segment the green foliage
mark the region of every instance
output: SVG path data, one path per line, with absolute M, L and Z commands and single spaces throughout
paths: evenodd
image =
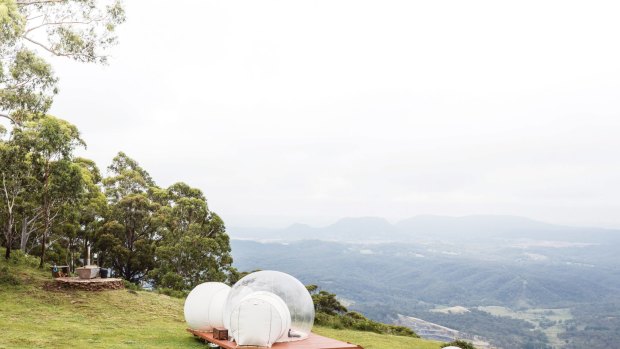
M 25 25 L 26 21 L 19 9 L 15 0 L 0 0 L 0 41 L 7 44 L 14 44 L 15 40 L 25 31 Z
M 411 337 L 420 338 L 415 332 L 408 328 L 403 326 L 391 325 L 378 322 L 367 318 L 361 314 L 356 312 L 349 312 L 345 314 L 331 315 L 323 313 L 316 313 L 315 320 L 315 324 L 321 326 L 338 329 L 351 329 L 361 331 L 367 331 L 376 333 Z
M 82 170 L 73 160 L 73 153 L 77 147 L 85 145 L 76 127 L 68 122 L 48 115 L 34 117 L 23 123 L 14 127 L 10 139 L 5 143 L 10 147 L 18 149 L 21 155 L 21 167 L 11 169 L 12 176 L 24 178 L 24 182 L 20 185 L 19 192 L 15 197 L 20 197 L 22 204 L 22 214 L 27 221 L 32 217 L 40 217 L 41 222 L 40 261 L 40 267 L 44 265 L 50 235 L 56 227 L 55 222 L 60 221 L 68 211 L 69 207 L 77 202 L 83 190 Z M 22 243 L 21 248 L 25 247 Z
M 57 80 L 51 66 L 41 57 L 40 52 L 83 62 L 105 63 L 107 59 L 106 52 L 108 48 L 116 43 L 115 28 L 125 21 L 125 16 L 122 4 L 119 0 L 72 0 L 56 1 L 34 0 L 0 0 L 0 116 L 10 119 L 15 124 L 21 124 L 32 112 L 41 115 L 49 109 L 57 90 Z
M 2 66 L 0 66 L 0 86 L 4 85 L 6 88 L 0 88 L 0 110 L 13 111 L 12 118 L 18 122 L 22 122 L 28 118 L 28 112 L 38 113 L 42 113 L 48 110 L 52 103 L 52 98 L 57 92 L 56 85 L 58 80 L 53 74 L 52 67 L 33 51 L 26 49 L 21 49 L 15 53 L 14 58 L 6 63 L 6 71 L 2 72 Z
M 92 252 L 99 254 L 98 262 L 103 266 L 111 266 L 119 275 L 133 283 L 149 282 L 158 288 L 184 292 L 205 281 L 227 281 L 234 277 L 230 252 L 230 241 L 221 218 L 208 208 L 206 199 L 200 190 L 183 183 L 177 183 L 165 189 L 159 188 L 147 172 L 137 162 L 121 152 L 111 162 L 108 178 L 103 178 L 96 164 L 91 160 L 74 157 L 75 149 L 84 143 L 77 128 L 68 122 L 48 115 L 31 116 L 27 120 L 14 126 L 6 138 L 0 138 L 0 186 L 7 191 L 0 198 L 0 241 L 6 248 L 5 258 L 9 258 L 13 250 L 17 249 L 39 255 L 41 268 L 46 261 L 64 265 L 79 266 L 80 256 L 84 262 L 86 246 L 92 246 Z
M 8 266 L 4 266 L 0 267 L 0 285 L 7 286 L 16 286 L 21 284 L 20 280 L 14 275 L 12 273 Z
M 253 272 L 259 271 L 261 270 L 247 271 L 242 271 L 240 272 L 237 268 L 230 266 L 229 271 L 227 283 L 231 286 L 233 285 L 242 278 L 247 275 Z
M 206 199 L 201 191 L 184 183 L 176 183 L 166 189 L 158 187 L 147 172 L 137 162 L 121 152 L 114 159 L 109 169 L 111 176 L 103 180 L 106 195 L 109 203 L 104 222 L 97 237 L 97 249 L 102 251 L 102 261 L 110 263 L 124 278 L 133 282 L 150 281 L 155 287 L 163 290 L 188 291 L 200 283 L 207 281 L 227 281 L 233 259 L 230 255 L 230 242 L 223 222 L 218 215 L 208 209 Z
M 336 295 L 323 290 L 319 290 L 317 285 L 310 285 L 306 287 L 311 294 L 314 304 L 316 313 L 321 313 L 329 315 L 334 315 L 343 314 L 348 312 L 347 308 L 343 305 L 337 300 Z
M 184 291 L 167 288 L 157 288 L 157 293 L 163 294 L 172 297 L 176 298 L 185 299 L 189 293 L 189 291 Z
M 99 233 L 97 245 L 98 249 L 102 251 L 101 259 L 104 263 L 110 263 L 115 270 L 124 278 L 132 282 L 138 282 L 143 280 L 148 272 L 154 268 L 155 252 L 157 233 L 162 223 L 158 216 L 160 205 L 152 200 L 150 193 L 155 185 L 146 171 L 139 166 L 137 162 L 121 152 L 114 159 L 109 169 L 111 176 L 103 180 L 105 191 L 109 204 L 104 223 Z
M 127 280 L 124 280 L 124 282 L 125 288 L 129 290 L 130 291 L 142 291 L 143 289 L 139 284 L 133 283 Z
M 455 340 L 455 341 L 442 345 L 442 348 L 452 346 L 458 347 L 462 349 L 476 349 L 474 345 L 472 343 L 461 340 Z
M 390 325 L 374 321 L 367 318 L 360 313 L 356 312 L 348 311 L 347 308 L 338 301 L 335 294 L 320 290 L 317 285 L 308 285 L 306 287 L 311 294 L 315 308 L 315 324 L 336 329 L 350 329 L 362 331 L 366 331 L 384 334 L 413 337 L 418 337 L 416 333 L 407 327 L 394 325 Z
M 225 225 L 219 216 L 208 209 L 206 199 L 200 190 L 191 187 L 184 183 L 177 183 L 164 190 L 155 190 L 155 195 L 162 208 L 163 225 L 160 231 L 162 236 L 156 249 L 156 258 L 159 262 L 157 267 L 149 274 L 155 283 L 159 287 L 188 291 L 205 280 L 222 282 L 226 281 L 232 262 L 229 237 L 225 232 Z
M 11 264 L 24 266 L 28 268 L 34 268 L 38 266 L 39 262 L 34 256 L 31 256 L 20 250 L 15 250 L 11 255 L 10 260 Z

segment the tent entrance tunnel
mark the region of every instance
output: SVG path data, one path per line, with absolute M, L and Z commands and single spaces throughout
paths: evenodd
M 305 286 L 297 279 L 285 273 L 274 271 L 259 271 L 248 275 L 239 280 L 232 288 L 222 283 L 212 282 L 203 283 L 194 288 L 187 297 L 184 308 L 185 318 L 191 333 L 223 348 L 262 347 L 321 349 L 360 348 L 358 346 L 311 334 L 315 314 L 313 301 Z M 212 333 L 214 328 L 227 329 L 229 336 L 228 340 L 214 338 Z

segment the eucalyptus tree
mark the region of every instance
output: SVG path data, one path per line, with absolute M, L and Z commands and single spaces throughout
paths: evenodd
M 97 231 L 100 229 L 103 223 L 103 219 L 107 211 L 107 203 L 106 198 L 102 191 L 101 186 L 102 176 L 95 162 L 89 159 L 81 158 L 76 158 L 73 162 L 77 165 L 80 171 L 82 186 L 76 200 L 74 200 L 68 205 L 63 218 L 65 229 L 61 234 L 61 238 L 65 241 L 65 259 L 70 266 L 76 266 L 75 260 L 86 251 L 88 245 L 92 245 L 95 240 Z
M 13 247 L 17 237 L 16 223 L 19 212 L 20 203 L 28 192 L 32 169 L 28 163 L 26 150 L 16 144 L 12 138 L 0 141 L 0 189 L 1 195 L 0 218 L 3 240 L 6 249 L 5 254 L 6 259 L 10 258 Z
M 80 167 L 72 161 L 74 152 L 77 147 L 85 146 L 77 128 L 69 122 L 47 115 L 38 118 L 29 120 L 22 125 L 13 129 L 13 139 L 19 147 L 28 151 L 27 157 L 31 166 L 37 187 L 39 201 L 38 205 L 42 222 L 40 258 L 40 266 L 44 266 L 48 238 L 54 223 L 68 203 L 75 201 L 82 189 L 82 180 Z
M 161 228 L 163 223 L 160 214 L 161 205 L 152 199 L 151 193 L 158 189 L 149 174 L 134 160 L 121 152 L 113 159 L 109 168 L 110 176 L 102 180 L 109 205 L 108 215 L 98 237 L 98 247 L 103 253 L 103 259 L 110 262 L 123 278 L 133 282 L 142 281 L 150 270 L 154 268 L 155 262 L 154 257 L 156 241 L 160 235 L 158 232 Z
M 0 116 L 11 120 L 14 124 L 23 122 L 25 118 L 35 113 L 40 114 L 46 112 L 51 105 L 54 95 L 58 92 L 57 85 L 58 80 L 53 71 L 52 66 L 43 58 L 42 53 L 88 63 L 106 63 L 108 56 L 108 48 L 117 42 L 116 27 L 126 20 L 121 0 L 0 0 Z
M 224 224 L 221 218 L 208 208 L 207 200 L 201 191 L 184 183 L 176 183 L 166 189 L 157 192 L 157 198 L 164 208 L 165 226 L 162 230 L 162 237 L 155 251 L 157 267 L 149 274 L 157 287 L 174 289 L 183 291 L 190 290 L 199 283 L 207 281 L 225 281 L 230 273 L 232 261 L 229 237 L 226 233 Z

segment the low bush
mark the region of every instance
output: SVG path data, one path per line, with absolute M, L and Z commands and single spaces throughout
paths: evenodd
M 455 341 L 442 345 L 442 348 L 453 346 L 458 347 L 462 349 L 476 349 L 474 345 L 471 343 L 461 340 L 455 340 Z
M 4 267 L 0 267 L 0 285 L 15 286 L 17 286 L 21 284 L 20 280 L 14 275 L 12 274 L 10 269 L 6 266 L 2 266 Z
M 349 329 L 372 332 L 382 334 L 386 334 L 404 336 L 419 338 L 417 334 L 407 327 L 385 324 L 367 318 L 361 314 L 356 312 L 348 312 L 344 314 L 340 314 L 332 315 L 320 312 L 317 312 L 315 319 L 315 324 L 336 329 Z
M 126 289 L 133 291 L 141 291 L 142 289 L 143 288 L 139 285 L 126 280 L 123 280 L 124 284 Z
M 37 257 L 33 256 L 27 254 L 21 250 L 13 250 L 11 253 L 10 262 L 15 265 L 23 265 L 29 267 L 34 268 L 38 267 L 39 263 L 39 259 Z
M 157 293 L 166 295 L 172 297 L 177 298 L 181 298 L 183 299 L 187 297 L 188 293 L 189 292 L 184 291 L 176 290 L 168 288 L 161 288 L 156 290 Z
M 310 293 L 315 307 L 315 324 L 336 329 L 349 329 L 372 332 L 380 334 L 387 334 L 420 338 L 412 329 L 403 326 L 391 325 L 378 322 L 367 318 L 361 313 L 350 311 L 338 300 L 336 295 L 323 290 L 319 290 L 318 285 L 308 285 L 306 287 Z

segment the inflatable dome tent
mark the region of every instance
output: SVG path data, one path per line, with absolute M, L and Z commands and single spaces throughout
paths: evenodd
M 242 299 L 232 310 L 230 321 L 230 327 L 231 335 L 240 346 L 253 346 L 270 347 L 275 343 L 282 338 L 286 338 L 291 327 L 291 316 L 287 306 L 281 298 L 270 292 L 259 291 L 250 294 Z
M 226 302 L 231 289 L 227 284 L 216 282 L 207 282 L 199 285 L 194 288 L 187 297 L 184 306 L 184 314 L 186 322 L 191 329 L 208 332 L 213 330 L 214 327 L 220 327 L 224 326 L 223 313 Z
M 258 304 L 254 306 L 257 312 L 259 308 L 279 309 L 281 305 L 278 299 L 285 303 L 288 312 L 278 310 L 281 323 L 286 324 L 289 319 L 285 318 L 290 315 L 290 326 L 283 335 L 276 339 L 275 342 L 286 342 L 306 339 L 311 331 L 314 320 L 314 306 L 311 296 L 303 284 L 295 278 L 285 273 L 274 271 L 259 271 L 248 275 L 239 280 L 232 288 L 227 301 L 224 312 L 224 321 L 225 327 L 231 330 L 231 334 L 236 341 L 240 340 L 249 323 L 243 319 L 232 322 L 233 314 L 248 317 L 253 316 L 247 310 L 252 309 L 249 305 L 253 302 Z M 257 345 L 255 344 L 243 344 L 236 342 L 240 345 Z M 267 328 L 266 324 L 259 325 Z M 265 338 L 270 334 L 264 333 Z M 252 326 L 259 326 L 255 322 Z M 256 301 L 258 296 L 261 302 Z M 263 302 L 269 303 L 268 307 Z M 267 297 L 267 294 L 275 295 Z
M 215 327 L 225 327 L 229 332 L 230 339 L 234 340 L 238 346 L 248 346 L 271 347 L 274 343 L 304 340 L 310 335 L 315 316 L 313 300 L 303 284 L 295 278 L 285 273 L 274 271 L 260 271 L 248 275 L 239 280 L 232 288 L 220 283 L 205 283 L 198 286 L 189 294 L 185 303 L 185 314 L 186 320 L 191 329 L 199 331 L 210 331 Z

